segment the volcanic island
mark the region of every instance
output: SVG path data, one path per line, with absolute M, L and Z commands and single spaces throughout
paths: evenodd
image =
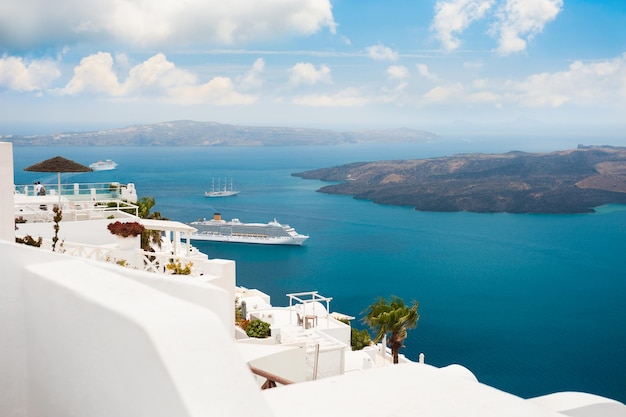
M 592 213 L 596 207 L 608 204 L 626 204 L 626 147 L 579 145 L 577 149 L 559 151 L 547 153 L 531 153 L 516 151 L 500 154 L 488 154 L 476 153 L 424 159 L 360 162 L 291 174 L 306 179 L 315 179 L 337 183 L 322 187 L 318 191 L 323 193 L 347 195 L 381 204 L 413 207 L 417 210 L 447 212 L 462 211 L 488 213 L 504 212 L 513 213 Z

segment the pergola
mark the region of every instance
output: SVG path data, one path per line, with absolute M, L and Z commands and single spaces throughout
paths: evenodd
M 167 220 L 141 219 L 140 218 L 139 223 L 149 230 L 155 230 L 164 232 L 169 240 L 172 242 L 172 250 L 174 255 L 183 254 L 184 252 L 180 246 L 181 238 L 184 236 L 186 244 L 186 252 L 188 253 L 191 248 L 191 234 L 198 230 L 186 224 L 180 222 Z M 173 236 L 169 236 L 168 233 L 173 233 Z

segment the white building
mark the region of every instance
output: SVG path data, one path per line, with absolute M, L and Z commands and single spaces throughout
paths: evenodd
M 266 417 L 309 416 L 498 416 L 611 416 L 626 417 L 626 406 L 613 400 L 582 393 L 562 393 L 526 400 L 480 383 L 466 368 L 456 365 L 440 369 L 424 364 L 408 363 L 392 366 L 375 366 L 376 353 L 365 351 L 353 355 L 345 349 L 345 330 L 328 309 L 327 299 L 313 293 L 293 294 L 291 299 L 305 300 L 284 308 L 273 307 L 262 292 L 235 288 L 235 262 L 228 260 L 210 260 L 181 243 L 187 230 L 180 224 L 168 224 L 173 233 L 168 258 L 194 262 L 194 276 L 165 275 L 159 262 L 152 273 L 101 261 L 120 249 L 105 229 L 106 219 L 76 218 L 76 223 L 62 221 L 61 229 L 64 254 L 16 243 L 12 145 L 0 142 L 0 369 L 0 416 L 23 417 L 113 417 L 262 416 Z M 271 321 L 276 331 L 268 341 L 247 340 L 233 325 L 235 298 L 246 301 L 249 316 Z M 261 391 L 260 380 L 251 371 L 250 365 L 297 383 Z M 306 359 L 311 346 L 318 348 L 315 374 L 311 372 Z M 31 227 L 34 235 L 52 227 L 50 222 Z M 88 245 L 80 237 L 89 235 Z

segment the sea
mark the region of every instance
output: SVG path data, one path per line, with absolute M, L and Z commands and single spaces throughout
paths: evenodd
M 302 247 L 196 242 L 196 246 L 211 258 L 235 259 L 238 285 L 266 291 L 274 305 L 288 305 L 288 293 L 314 291 L 331 298 L 331 310 L 354 316 L 352 326 L 362 329 L 366 308 L 381 297 L 399 296 L 407 302 L 419 301 L 419 325 L 410 331 L 401 352 L 414 362 L 424 352 L 426 363 L 439 367 L 458 363 L 473 372 L 479 381 L 525 398 L 561 391 L 584 391 L 626 402 L 626 206 L 607 205 L 589 214 L 496 214 L 420 212 L 408 207 L 388 206 L 344 196 L 316 192 L 327 183 L 295 177 L 293 173 L 352 162 L 449 156 L 455 153 L 558 150 L 555 144 L 545 142 L 534 146 L 493 141 L 482 143 L 464 140 L 422 144 L 358 144 L 333 146 L 263 147 L 14 147 L 15 184 L 32 184 L 35 180 L 54 188 L 58 174 L 24 172 L 24 167 L 58 155 L 86 165 L 101 159 L 111 159 L 118 163 L 117 170 L 62 175 L 62 182 L 134 182 L 140 197 L 155 197 L 155 210 L 168 219 L 186 222 L 212 217 L 218 211 L 224 219 L 238 218 L 244 222 L 268 222 L 275 219 L 311 236 Z M 212 199 L 203 195 L 220 178 L 241 192 L 235 197 Z

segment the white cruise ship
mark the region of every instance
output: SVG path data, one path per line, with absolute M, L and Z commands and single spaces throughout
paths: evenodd
M 118 164 L 113 161 L 109 159 L 108 159 L 104 161 L 100 160 L 96 162 L 90 164 L 89 167 L 90 168 L 94 171 L 101 171 L 112 170 L 116 169 L 117 165 Z
M 238 219 L 233 219 L 230 221 L 223 220 L 220 213 L 215 213 L 213 219 L 208 220 L 204 219 L 189 223 L 198 231 L 190 235 L 192 240 L 199 240 L 225 242 L 282 245 L 302 245 L 310 236 L 300 234 L 293 228 L 288 225 L 281 224 L 275 219 L 268 223 L 243 223 Z

